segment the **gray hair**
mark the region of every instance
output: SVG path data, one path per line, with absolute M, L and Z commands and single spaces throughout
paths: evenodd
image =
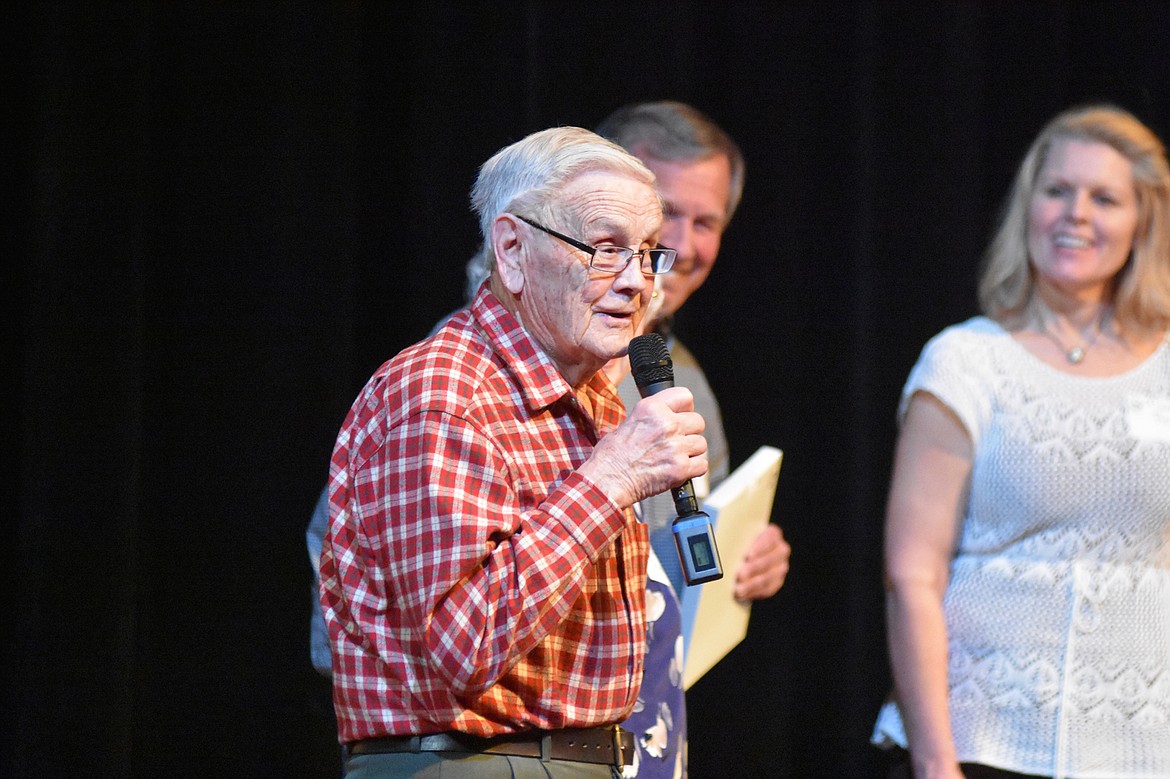
M 1028 252 L 1028 213 L 1038 177 L 1055 142 L 1069 140 L 1102 143 L 1114 149 L 1131 163 L 1137 199 L 1138 217 L 1130 259 L 1117 275 L 1114 291 L 1114 317 L 1122 326 L 1133 325 L 1143 328 L 1165 328 L 1170 322 L 1170 172 L 1163 144 L 1154 133 L 1133 115 L 1110 104 L 1083 106 L 1066 110 L 1051 120 L 1032 143 L 1019 168 L 1007 200 L 999 226 L 985 256 L 979 287 L 980 306 L 986 315 L 1001 322 L 1022 316 L 1034 295 L 1035 285 Z
M 566 185 L 582 173 L 604 171 L 626 175 L 653 187 L 654 175 L 642 162 L 619 146 L 586 129 L 575 127 L 558 127 L 536 132 L 499 151 L 482 165 L 471 193 L 471 205 L 478 217 L 484 244 L 482 251 L 484 267 L 490 270 L 496 261 L 491 246 L 491 226 L 500 214 L 512 211 L 537 219 L 551 219 L 559 195 Z
M 482 283 L 490 276 L 491 269 L 487 244 L 481 243 L 478 249 L 468 260 L 465 269 L 466 278 L 464 294 L 466 303 L 470 304 L 474 299 Z
M 674 101 L 661 101 L 635 104 L 622 107 L 603 120 L 597 127 L 597 132 L 640 157 L 648 157 L 666 162 L 692 162 L 706 159 L 719 154 L 726 156 L 730 163 L 731 181 L 726 217 L 729 222 L 742 197 L 745 175 L 745 161 L 740 149 L 731 137 L 704 113 L 685 103 Z

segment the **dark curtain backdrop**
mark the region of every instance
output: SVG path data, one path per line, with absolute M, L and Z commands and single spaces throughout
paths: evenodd
M 592 125 L 625 101 L 675 97 L 704 109 L 736 136 L 748 159 L 747 190 L 710 283 L 687 305 L 679 325 L 719 394 L 736 464 L 764 443 L 786 450 L 774 516 L 794 546 L 792 574 L 780 595 L 755 607 L 748 639 L 689 694 L 693 777 L 869 777 L 881 763 L 866 741 L 889 681 L 882 630 L 881 527 L 900 385 L 926 338 L 972 313 L 978 260 L 1015 165 L 1045 119 L 1075 102 L 1106 99 L 1131 109 L 1165 137 L 1170 131 L 1170 10 L 1165 2 L 556 2 L 351 2 L 71 2 L 16 5 L 5 12 L 9 208 L 4 278 L 10 390 L 12 528 L 4 545 L 7 721 L 0 774 L 15 776 L 337 776 L 337 754 L 328 685 L 310 669 L 307 647 L 311 576 L 303 536 L 338 426 L 367 375 L 462 301 L 463 263 L 479 240 L 466 198 L 478 165 L 494 151 L 532 131 L 556 124 Z

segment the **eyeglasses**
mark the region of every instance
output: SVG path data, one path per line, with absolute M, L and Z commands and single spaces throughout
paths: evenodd
M 548 234 L 590 255 L 589 266 L 596 271 L 613 274 L 622 273 L 633 257 L 638 256 L 641 270 L 644 275 L 659 275 L 667 273 L 672 267 L 677 254 L 675 249 L 663 247 L 636 250 L 624 247 L 605 244 L 598 246 L 593 246 L 567 236 L 544 226 L 528 218 L 517 214 L 518 218 L 531 226 Z

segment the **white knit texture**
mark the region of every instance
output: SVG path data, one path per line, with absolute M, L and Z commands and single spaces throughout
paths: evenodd
M 945 601 L 949 643 L 950 714 L 959 758 L 1028 774 L 1077 779 L 1167 779 L 1170 775 L 1170 343 L 1165 343 L 1136 369 L 1112 378 L 1073 377 L 1039 361 L 994 322 L 980 316 L 943 331 L 926 346 L 904 389 L 900 415 L 914 391 L 929 391 L 956 412 L 976 445 L 969 503 Z M 875 742 L 907 743 L 896 705 L 882 709 L 874 734 Z

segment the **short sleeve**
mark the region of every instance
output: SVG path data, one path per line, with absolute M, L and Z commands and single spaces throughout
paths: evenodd
M 968 432 L 973 445 L 977 445 L 991 415 L 994 388 L 992 384 L 992 345 L 995 340 L 1012 337 L 992 321 L 981 316 L 962 324 L 949 327 L 931 339 L 924 347 L 903 388 L 898 410 L 898 424 L 903 422 L 913 395 L 919 391 L 929 393 L 954 412 Z

